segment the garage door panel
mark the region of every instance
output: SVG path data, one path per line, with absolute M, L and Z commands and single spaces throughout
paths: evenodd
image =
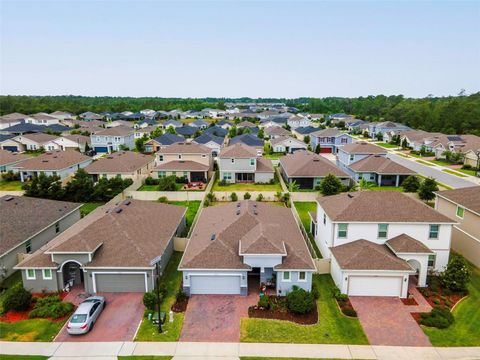
M 357 296 L 401 296 L 401 292 L 403 279 L 402 277 L 374 276 L 349 276 L 348 295 Z
M 190 294 L 240 294 L 240 276 L 223 276 L 201 275 L 190 275 Z
M 98 273 L 95 274 L 96 290 L 98 292 L 146 292 L 145 285 L 145 274 L 102 274 Z

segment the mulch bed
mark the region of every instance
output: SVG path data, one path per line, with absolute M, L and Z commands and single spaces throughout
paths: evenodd
M 280 305 L 283 302 L 276 302 L 277 306 L 275 310 L 259 308 L 257 305 L 249 307 L 248 312 L 249 317 L 252 318 L 270 319 L 291 321 L 292 322 L 304 325 L 312 325 L 318 323 L 318 315 L 317 306 L 315 306 L 313 312 L 306 314 L 295 314 L 291 312 L 285 307 Z M 269 298 L 278 298 L 273 296 L 272 296 Z
M 401 300 L 403 304 L 409 306 L 413 306 L 418 305 L 418 304 L 414 298 L 412 297 L 408 297 L 406 298 L 402 298 Z
M 414 319 L 420 326 L 421 323 L 421 314 L 423 313 L 411 313 L 411 315 Z
M 441 306 L 443 307 L 447 307 L 451 309 L 455 306 L 457 302 L 461 300 L 466 294 L 462 294 L 456 293 L 446 295 L 443 293 L 443 289 L 439 286 L 438 291 L 434 292 L 427 288 L 421 290 L 422 294 L 429 304 L 433 307 Z
M 173 305 L 172 304 L 171 310 L 176 313 L 185 312 L 187 307 L 189 298 L 188 297 L 184 299 L 179 301 L 177 299 Z
M 344 300 L 340 300 L 336 299 L 338 305 L 340 309 L 345 316 L 353 317 L 357 317 L 356 312 L 353 307 L 349 299 Z

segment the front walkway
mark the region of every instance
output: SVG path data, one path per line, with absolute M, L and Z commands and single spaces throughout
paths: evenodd
M 361 297 L 351 296 L 350 300 L 358 315 L 361 324 L 369 341 L 372 345 L 405 346 L 420 346 L 418 347 L 432 346 L 428 338 L 411 315 L 409 308 L 414 307 L 405 305 L 398 297 Z

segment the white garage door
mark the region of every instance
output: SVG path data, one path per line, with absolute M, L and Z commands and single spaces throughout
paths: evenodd
M 348 295 L 357 296 L 401 296 L 402 283 L 403 277 L 368 276 L 349 276 L 349 280 Z
M 240 276 L 218 276 L 196 275 L 190 275 L 190 294 L 240 294 Z
M 146 292 L 145 283 L 145 273 L 137 274 L 130 274 L 126 273 L 120 274 L 107 274 L 95 273 L 96 292 Z

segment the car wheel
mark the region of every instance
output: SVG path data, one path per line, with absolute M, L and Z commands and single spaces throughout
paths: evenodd
M 89 328 L 89 332 L 93 330 L 92 329 L 94 328 L 94 323 L 92 322 Z
M 103 309 L 105 309 L 106 305 L 107 305 L 106 300 L 103 304 Z

